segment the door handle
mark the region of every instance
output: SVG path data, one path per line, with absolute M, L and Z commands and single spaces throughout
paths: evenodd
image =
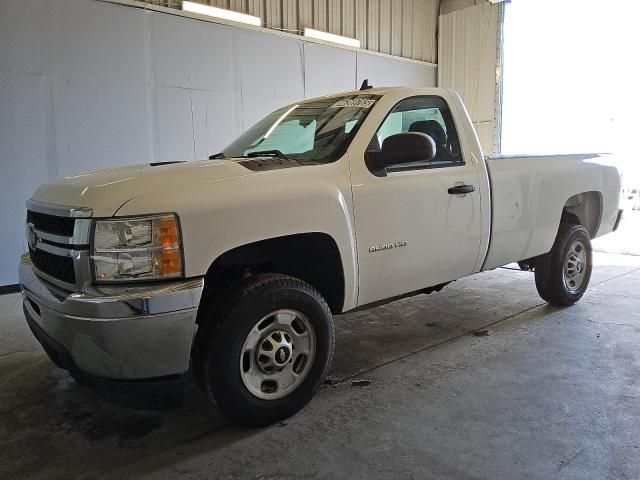
M 452 187 L 448 188 L 448 193 L 451 194 L 465 194 L 470 193 L 475 191 L 475 187 L 472 185 L 460 185 Z

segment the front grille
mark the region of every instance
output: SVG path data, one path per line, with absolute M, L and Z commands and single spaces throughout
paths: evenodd
M 35 249 L 30 248 L 29 251 L 31 260 L 34 266 L 40 271 L 55 278 L 67 283 L 72 284 L 76 283 L 75 271 L 72 257 L 59 256 L 39 249 Z
M 27 222 L 34 225 L 34 229 L 40 231 L 56 235 L 68 237 L 72 237 L 74 233 L 75 219 L 71 217 L 61 217 L 28 210 L 27 213 Z

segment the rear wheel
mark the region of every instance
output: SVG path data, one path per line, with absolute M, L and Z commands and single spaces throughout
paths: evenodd
M 535 269 L 535 275 L 536 287 L 541 297 L 550 303 L 563 306 L 568 306 L 578 302 L 586 290 L 590 280 L 592 269 L 592 250 L 589 233 L 582 225 L 567 224 L 563 223 L 560 227 L 555 241 L 551 251 L 537 259 Z
M 234 290 L 229 301 L 217 312 L 208 312 L 196 339 L 196 348 L 194 352 L 194 368 L 201 387 L 205 393 L 227 416 L 240 423 L 256 426 L 264 425 L 286 418 L 301 409 L 312 397 L 314 392 L 323 381 L 332 357 L 334 346 L 334 332 L 332 316 L 325 300 L 312 286 L 296 278 L 273 274 L 260 274 L 247 279 Z

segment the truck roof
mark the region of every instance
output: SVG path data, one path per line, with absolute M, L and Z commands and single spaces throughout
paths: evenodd
M 330 95 L 330 96 L 350 94 L 371 93 L 377 95 L 384 95 L 388 93 L 401 91 L 402 90 L 410 91 L 435 90 L 439 89 L 436 87 L 431 87 L 425 86 L 423 87 L 387 87 L 369 88 L 365 90 L 353 90 L 349 92 L 343 92 Z
M 350 95 L 367 94 L 384 95 L 392 92 L 396 93 L 401 91 L 405 91 L 408 93 L 432 92 L 440 89 L 436 87 L 423 87 L 385 87 L 371 88 L 364 90 L 357 90 L 340 92 L 314 98 L 328 98 L 332 97 Z M 313 98 L 304 100 L 306 101 L 315 99 Z
M 342 97 L 350 95 L 386 95 L 390 93 L 406 93 L 407 96 L 419 94 L 433 95 L 443 90 L 442 88 L 434 87 L 399 87 L 385 87 L 371 88 L 364 90 L 357 90 L 338 92 L 334 93 L 310 98 L 291 103 L 280 108 L 286 108 L 296 104 L 300 104 L 324 98 Z

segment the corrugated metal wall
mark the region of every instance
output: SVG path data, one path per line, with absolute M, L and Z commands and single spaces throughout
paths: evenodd
M 265 26 L 300 34 L 306 27 L 359 39 L 362 48 L 374 51 L 422 61 L 437 63 L 437 47 L 436 36 L 438 16 L 439 0 L 191 0 L 202 3 L 253 15 L 262 18 Z M 145 0 L 149 3 L 176 8 L 180 8 L 181 4 L 180 0 Z
M 500 72 L 498 57 L 499 53 L 500 29 L 503 4 L 493 4 L 483 1 L 468 0 L 466 1 L 443 1 L 439 27 L 439 43 L 438 86 L 455 89 L 461 96 L 470 113 L 485 154 L 491 154 L 499 151 L 499 123 L 500 119 L 497 90 Z M 459 4 L 470 5 L 459 9 Z

